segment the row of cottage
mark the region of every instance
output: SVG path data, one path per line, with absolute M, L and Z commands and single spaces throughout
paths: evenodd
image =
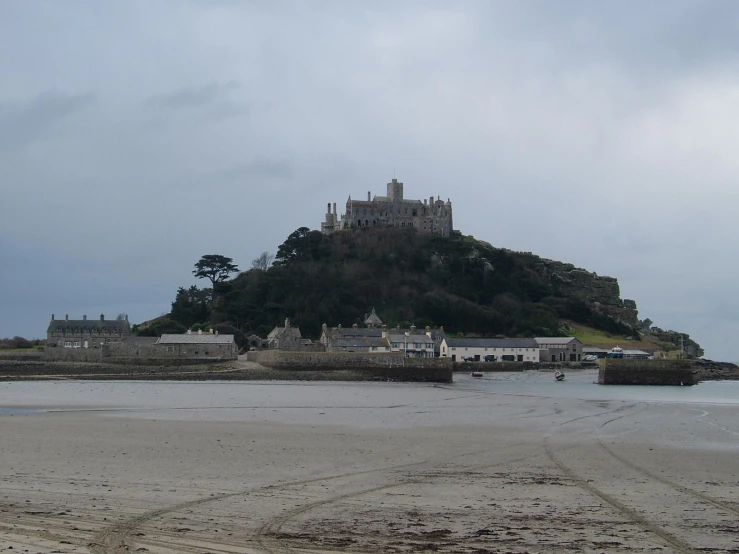
M 455 338 L 447 336 L 443 327 L 419 329 L 415 327 L 388 329 L 373 310 L 371 314 L 365 317 L 364 326 L 336 327 L 330 328 L 324 324 L 318 344 L 302 337 L 299 328 L 292 326 L 287 318 L 283 327 L 276 326 L 264 340 L 254 336 L 248 339 L 252 348 L 340 352 L 379 353 L 402 353 L 405 357 L 422 358 L 444 357 L 452 361 L 579 362 L 588 354 L 604 358 L 608 351 L 586 347 L 575 337 L 497 338 Z M 102 314 L 99 320 L 88 320 L 86 316 L 79 320 L 56 320 L 53 315 L 47 331 L 47 357 L 57 359 L 92 359 L 96 357 L 163 357 L 235 359 L 239 352 L 234 335 L 200 331 L 181 334 L 164 334 L 159 337 L 133 337 L 127 318 L 108 320 Z M 634 350 L 633 357 L 647 357 L 647 353 Z
M 363 328 L 355 324 L 350 327 L 339 326 L 330 328 L 324 323 L 318 345 L 302 337 L 299 328 L 291 326 L 288 318 L 284 327 L 275 327 L 268 336 L 264 347 L 289 350 L 322 350 L 334 352 L 384 353 L 399 352 L 408 357 L 421 358 L 444 357 L 456 361 L 460 361 L 573 362 L 582 361 L 583 344 L 575 337 L 500 338 L 496 339 L 482 338 L 452 338 L 447 336 L 443 327 L 419 329 L 415 327 L 390 329 L 386 327 L 373 309 L 371 314 L 365 317 Z

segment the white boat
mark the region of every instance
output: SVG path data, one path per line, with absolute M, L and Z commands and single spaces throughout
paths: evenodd
M 559 370 L 556 370 L 554 374 L 554 379 L 557 381 L 563 381 L 565 378 L 565 373 Z
M 611 358 L 624 358 L 623 349 L 618 346 L 612 348 L 610 353 L 608 357 Z

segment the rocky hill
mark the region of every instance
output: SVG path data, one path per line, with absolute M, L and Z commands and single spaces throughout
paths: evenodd
M 458 234 L 446 238 L 420 234 L 412 229 L 368 229 L 339 232 L 329 237 L 303 227 L 290 235 L 278 250 L 274 264 L 266 269 L 252 269 L 218 285 L 214 302 L 207 290 L 181 288 L 173 304 L 170 319 L 186 327 L 207 321 L 233 326 L 247 334 L 265 335 L 287 317 L 308 337 L 318 338 L 323 322 L 330 326 L 360 324 L 373 307 L 387 325 L 443 326 L 448 333 L 472 336 L 540 336 L 569 334 L 568 322 L 574 322 L 613 336 L 636 337 L 650 330 L 638 317 L 636 301 L 621 298 L 618 282 L 614 277 L 601 276 L 569 264 L 542 258 L 532 254 L 497 248 L 486 242 Z

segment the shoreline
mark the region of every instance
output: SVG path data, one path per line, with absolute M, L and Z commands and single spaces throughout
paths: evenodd
M 127 385 L 124 389 L 96 383 L 89 386 L 25 385 L 2 387 L 3 403 L 58 405 L 65 409 L 51 413 L 2 415 L 3 450 L 0 456 L 0 544 L 16 551 L 109 554 L 116 552 L 228 552 L 239 554 L 274 552 L 337 553 L 412 552 L 547 554 L 621 552 L 637 553 L 705 551 L 728 554 L 736 551 L 739 482 L 735 475 L 737 406 L 647 402 L 635 399 L 558 398 L 526 395 L 532 391 L 565 390 L 544 373 L 531 372 L 499 377 L 514 396 L 500 394 L 471 379 L 459 386 L 372 386 L 314 385 L 220 387 Z M 573 374 L 574 384 L 589 380 Z
M 417 378 L 403 378 L 392 373 L 358 369 L 274 369 L 241 359 L 230 361 L 175 366 L 141 365 L 94 362 L 28 361 L 0 357 L 0 381 L 79 380 L 104 380 L 201 381 L 222 380 L 245 381 L 343 381 L 347 382 L 374 381 L 425 382 Z M 704 381 L 739 380 L 739 366 L 731 363 L 706 360 L 693 360 L 692 368 L 696 383 Z M 479 366 L 482 373 L 494 373 L 500 371 L 494 368 Z M 564 368 L 564 372 L 594 369 L 590 367 L 577 368 Z M 554 369 L 538 368 L 530 371 L 548 372 Z M 467 363 L 465 369 L 453 373 L 467 373 Z

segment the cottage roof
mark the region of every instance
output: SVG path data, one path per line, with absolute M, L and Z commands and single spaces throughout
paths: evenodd
M 579 340 L 574 337 L 537 337 L 533 340 L 535 340 L 540 344 L 566 345 L 567 344 L 574 340 Z
M 382 337 L 382 329 L 376 328 L 361 328 L 343 327 L 341 328 L 332 328 L 328 333 L 332 340 L 343 337 L 360 337 L 364 336 L 369 337 Z
M 130 333 L 130 326 L 128 321 L 124 319 L 120 320 L 98 320 L 92 319 L 70 320 L 69 319 L 59 320 L 51 320 L 47 329 L 47 333 L 58 333 L 62 332 L 71 333 L 92 332 L 99 333 L 103 332 L 114 333 L 121 333 L 126 334 Z
M 422 342 L 429 345 L 429 346 L 433 346 L 433 339 L 424 333 L 410 333 L 407 335 L 403 332 L 398 332 L 397 330 L 394 332 L 389 332 L 387 336 L 392 342 L 399 343 L 403 343 L 407 341 L 409 343 L 418 342 Z
M 364 324 L 368 326 L 377 327 L 381 327 L 383 324 L 382 320 L 377 316 L 374 307 L 373 307 L 370 315 L 365 319 Z
M 230 344 L 234 343 L 234 335 L 226 334 L 194 334 L 163 334 L 156 343 L 159 344 Z
M 331 345 L 332 348 L 337 347 L 345 348 L 350 347 L 389 347 L 390 345 L 388 339 L 381 337 L 363 336 L 358 336 L 356 337 L 342 337 L 332 340 Z
M 506 338 L 502 339 L 490 338 L 446 338 L 445 340 L 448 347 L 464 347 L 487 348 L 538 348 L 537 340 L 530 338 Z
M 647 352 L 642 350 L 634 349 L 623 349 L 623 352 L 624 356 L 648 356 L 651 355 Z
M 280 327 L 276 326 L 268 335 L 267 339 L 273 339 L 282 336 L 290 336 L 296 340 L 303 338 L 298 327 Z

